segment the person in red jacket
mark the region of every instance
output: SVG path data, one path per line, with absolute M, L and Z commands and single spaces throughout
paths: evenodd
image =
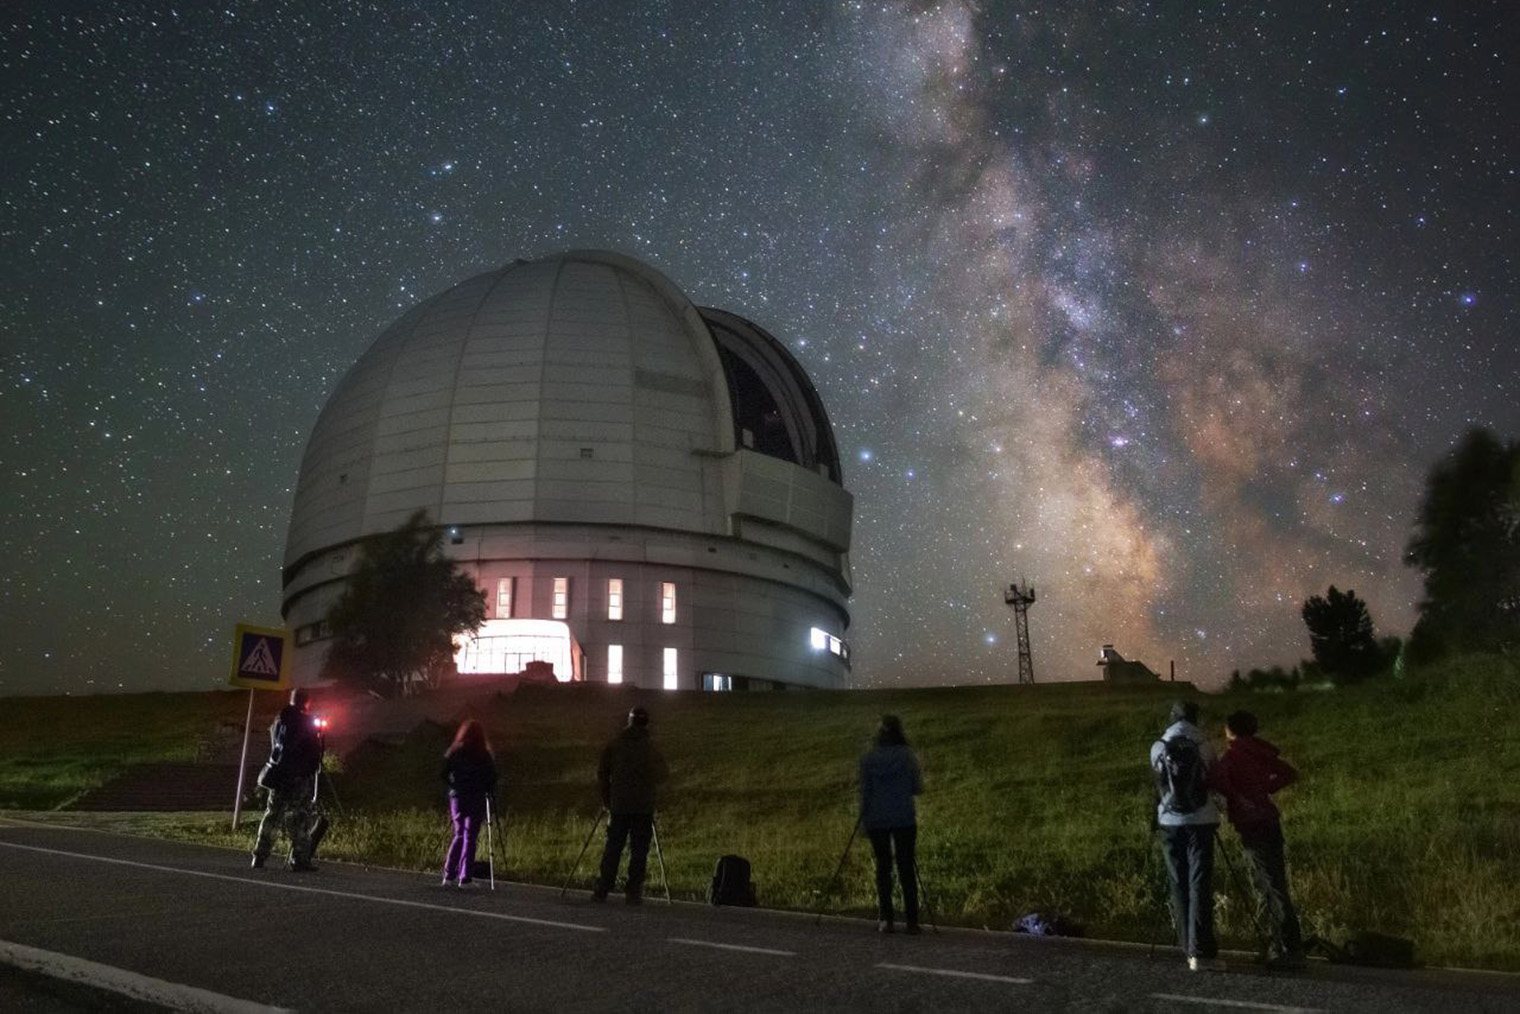
M 1297 780 L 1298 772 L 1281 758 L 1278 748 L 1257 736 L 1259 724 L 1255 714 L 1244 710 L 1231 713 L 1226 720 L 1227 750 L 1209 774 L 1210 787 L 1225 797 L 1230 824 L 1236 829 L 1259 896 L 1259 907 L 1269 919 L 1272 937 L 1268 953 L 1268 963 L 1282 967 L 1300 967 L 1304 962 L 1301 928 L 1289 894 L 1280 813 L 1270 796 Z

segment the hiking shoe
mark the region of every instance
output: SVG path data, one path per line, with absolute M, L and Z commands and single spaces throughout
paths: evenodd
M 888 920 L 879 920 L 877 928 L 879 934 L 888 935 L 892 934 L 894 930 L 893 922 Z
M 608 890 L 600 886 L 596 886 L 591 893 L 591 901 L 598 903 L 603 903 L 607 900 L 608 894 Z
M 457 882 L 456 888 L 460 890 L 475 890 L 479 888 L 479 884 L 472 879 L 462 879 Z
M 441 882 L 440 886 L 443 888 L 451 888 L 455 887 L 457 883 L 453 878 L 445 877 Z
M 1204 958 L 1191 955 L 1188 959 L 1188 969 L 1195 972 L 1202 971 L 1222 972 L 1226 970 L 1225 962 L 1219 958 Z
M 308 860 L 293 860 L 288 864 L 288 869 L 292 872 L 314 872 L 318 868 L 315 864 Z
M 251 868 L 256 869 L 262 869 L 265 867 L 267 856 L 261 855 L 254 853 L 251 858 Z

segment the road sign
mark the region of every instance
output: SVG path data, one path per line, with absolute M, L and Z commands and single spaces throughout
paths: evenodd
M 289 687 L 286 633 L 282 630 L 238 623 L 235 632 L 233 666 L 230 681 L 233 685 L 250 689 L 264 689 L 283 690 Z

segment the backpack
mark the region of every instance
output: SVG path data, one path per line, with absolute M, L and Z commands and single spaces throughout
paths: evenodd
M 1192 814 L 1209 802 L 1206 767 L 1197 743 L 1187 736 L 1179 735 L 1161 740 L 1162 752 L 1155 765 L 1156 786 L 1165 812 L 1180 815 Z
M 757 904 L 754 888 L 751 878 L 751 863 L 738 855 L 723 855 L 717 862 L 707 895 L 709 903 L 715 906 L 727 905 L 731 906 L 752 907 Z

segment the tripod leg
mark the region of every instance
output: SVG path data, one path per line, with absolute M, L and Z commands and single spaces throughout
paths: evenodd
M 657 816 L 651 815 L 653 841 L 661 871 L 662 880 L 667 904 L 672 904 L 667 872 L 659 837 Z
M 494 847 L 492 809 L 490 800 L 487 796 L 486 803 L 486 830 L 488 841 L 488 861 L 490 889 L 495 891 L 495 852 Z
M 1174 940 L 1178 938 L 1176 914 L 1172 907 L 1170 896 L 1170 874 L 1163 868 L 1160 873 L 1160 878 L 1165 886 L 1166 894 L 1164 901 Z M 1153 830 L 1148 848 L 1148 858 L 1146 864 L 1147 871 L 1153 875 L 1153 884 L 1156 870 L 1155 858 L 1160 848 Z M 1159 943 L 1157 935 L 1153 933 L 1150 942 L 1148 957 L 1154 958 L 1155 950 Z M 1159 922 L 1155 928 L 1160 929 Z
M 851 848 L 860 828 L 861 821 L 858 816 L 853 829 L 834 872 L 826 884 L 821 896 L 818 910 L 815 917 L 815 925 L 820 925 L 829 894 L 834 884 L 840 877 Z
M 607 812 L 604 808 L 598 815 L 584 842 L 583 847 L 562 887 L 559 897 L 562 901 L 589 847 L 590 843 Z
M 939 934 L 937 923 L 931 898 L 920 872 L 915 853 L 914 862 L 914 875 L 918 885 L 925 911 L 929 918 L 930 924 L 935 934 Z
M 1262 924 L 1256 897 L 1244 882 L 1236 866 L 1230 857 L 1223 838 L 1216 832 L 1215 839 L 1216 848 L 1222 854 L 1232 882 L 1237 892 L 1249 907 L 1252 917 L 1253 926 L 1264 949 L 1271 951 L 1271 939 Z

